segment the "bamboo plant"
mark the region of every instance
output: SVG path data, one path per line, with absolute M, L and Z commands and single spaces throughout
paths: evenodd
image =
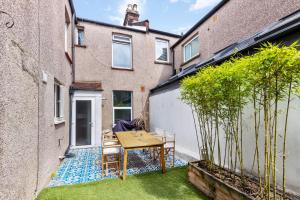
M 243 140 L 244 114 L 245 106 L 252 105 L 254 121 L 253 126 L 255 142 L 255 149 L 253 153 L 253 168 L 256 163 L 257 168 L 255 173 L 259 179 L 260 197 L 263 199 L 270 199 L 273 194 L 273 199 L 277 199 L 276 191 L 278 186 L 276 173 L 277 157 L 281 152 L 278 151 L 278 134 L 283 135 L 283 145 L 282 160 L 283 176 L 282 180 L 283 198 L 286 199 L 286 177 L 285 173 L 286 167 L 286 143 L 288 131 L 288 121 L 290 105 L 291 100 L 294 95 L 299 93 L 300 81 L 300 56 L 296 42 L 290 46 L 283 46 L 266 43 L 259 48 L 255 54 L 248 56 L 236 56 L 218 66 L 209 66 L 200 70 L 197 74 L 184 79 L 181 84 L 181 96 L 182 100 L 191 106 L 195 117 L 195 125 L 197 136 L 199 140 L 199 149 L 203 152 L 202 159 L 207 161 L 208 169 L 212 169 L 215 164 L 221 167 L 225 167 L 235 176 L 239 169 L 242 184 L 246 184 L 244 181 L 244 167 Z M 285 120 L 283 126 L 283 132 L 279 132 L 279 124 L 278 119 L 283 112 Z M 262 137 L 264 141 L 263 153 L 260 152 L 259 141 Z M 220 143 L 224 137 L 225 141 L 223 150 Z M 280 105 L 286 103 L 285 109 L 280 109 Z M 261 159 L 264 160 L 262 169 Z

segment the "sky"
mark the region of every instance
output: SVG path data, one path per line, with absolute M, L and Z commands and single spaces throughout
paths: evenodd
M 126 10 L 128 4 L 132 4 L 136 3 L 138 6 L 138 10 L 140 14 L 140 20 L 148 19 L 150 22 L 150 28 L 173 33 L 178 34 L 184 33 L 188 30 L 216 5 L 221 0 L 73 0 L 74 2 L 77 17 L 85 18 L 97 21 L 109 23 L 118 25 L 122 25 Z

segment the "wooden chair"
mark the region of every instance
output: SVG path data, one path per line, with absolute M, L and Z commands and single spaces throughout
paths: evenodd
M 149 154 L 152 159 L 153 155 L 153 149 L 155 148 L 149 148 L 151 147 L 143 149 L 143 152 Z M 157 137 L 158 136 L 156 132 L 149 132 L 149 134 L 151 134 L 153 136 Z M 160 137 L 159 139 L 161 139 Z
M 105 129 L 107 130 L 103 130 L 102 134 L 102 138 L 104 138 L 106 140 L 117 140 L 117 139 L 116 135 L 111 131 L 113 130 Z
M 164 149 L 165 159 L 167 160 L 171 158 L 171 167 L 174 167 L 175 157 L 175 134 L 166 133 L 165 131 L 161 132 L 159 130 L 155 136 L 159 139 L 165 142 Z M 153 148 L 151 152 L 151 156 L 154 160 L 159 159 L 160 154 L 160 148 Z
M 174 167 L 175 157 L 175 134 L 166 133 L 165 137 L 164 138 L 165 143 L 164 147 L 165 157 L 166 159 L 170 159 L 171 157 L 171 167 Z
M 118 176 L 120 176 L 120 170 L 121 150 L 121 145 L 120 145 L 118 140 L 114 134 L 110 131 L 106 131 L 108 130 L 104 131 L 103 130 L 102 137 L 102 162 L 102 176 L 104 176 L 104 173 L 107 177 L 109 168 L 112 167 L 112 169 L 116 169 L 117 171 Z

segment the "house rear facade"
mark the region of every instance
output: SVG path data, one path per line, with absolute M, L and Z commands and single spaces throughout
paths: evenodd
M 110 129 L 118 119 L 131 120 L 139 117 L 145 120 L 147 129 L 164 128 L 157 120 L 158 116 L 165 117 L 161 122 L 173 126 L 169 131 L 176 132 L 178 127 L 181 133 L 176 135 L 176 147 L 178 155 L 189 154 L 192 158 L 197 151 L 192 147 L 194 143 L 192 118 L 185 116 L 186 108 L 179 101 L 178 83 L 173 85 L 168 83 L 195 64 L 206 62 L 224 48 L 253 34 L 274 22 L 300 9 L 300 0 L 264 0 L 260 1 L 246 0 L 223 0 L 210 12 L 186 33 L 182 36 L 157 30 L 151 28 L 151 21 L 139 19 L 137 5 L 129 5 L 125 14 L 123 26 L 115 25 L 82 18 L 77 18 L 72 0 L 36 1 L 3 0 L 0 5 L 0 89 L 0 199 L 11 200 L 32 200 L 40 190 L 46 186 L 69 148 L 95 147 L 101 145 L 101 134 L 103 129 Z M 176 125 L 172 124 L 172 112 L 181 118 Z M 173 96 L 156 96 L 170 90 Z M 150 101 L 157 97 L 163 97 L 154 104 L 149 103 L 149 95 Z M 182 109 L 180 113 L 173 112 L 178 108 Z M 155 107 L 155 113 L 149 113 Z
M 149 28 L 149 21 L 146 26 L 143 21 L 140 26 L 119 26 L 97 22 L 85 19 L 78 19 L 77 26 L 84 36 L 84 43 L 80 45 L 76 45 L 76 58 L 75 83 L 97 82 L 101 82 L 102 90 L 102 109 L 103 117 L 102 119 L 103 129 L 111 129 L 114 123 L 119 119 L 131 120 L 138 117 L 146 119 L 148 110 L 147 101 L 150 89 L 165 81 L 173 74 L 172 61 L 172 56 L 170 48 L 178 39 L 180 36 L 155 30 Z

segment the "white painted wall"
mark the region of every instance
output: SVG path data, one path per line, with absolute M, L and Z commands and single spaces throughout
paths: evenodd
M 172 90 L 166 91 L 150 96 L 150 127 L 152 131 L 160 129 L 177 134 L 176 135 L 176 151 L 182 154 L 187 154 L 187 155 L 195 158 L 199 158 L 197 143 L 191 107 L 180 100 L 180 91 L 178 88 Z M 287 186 L 289 189 L 300 193 L 300 111 L 300 102 L 296 97 L 292 101 L 290 110 L 287 143 L 287 152 L 288 152 L 286 165 L 287 167 L 286 173 L 287 177 Z M 254 123 L 253 118 L 253 113 L 251 105 L 245 109 L 244 118 L 244 132 L 243 136 L 244 154 L 244 163 L 246 170 L 250 171 L 252 166 L 254 149 L 255 149 L 255 136 L 252 128 Z M 282 135 L 283 129 L 284 117 L 282 116 L 277 120 L 281 123 L 278 130 L 279 135 L 278 139 L 278 152 L 280 152 L 277 156 L 277 179 L 281 184 L 282 174 L 282 147 L 283 139 Z M 260 153 L 263 154 L 264 150 L 264 138 L 263 127 L 260 131 L 259 143 Z M 224 149 L 225 143 L 225 138 L 221 136 L 221 149 Z M 263 164 L 264 160 L 260 159 L 261 167 L 263 170 Z M 285 103 L 279 107 L 285 108 Z
M 150 127 L 151 131 L 156 131 L 154 130 L 161 129 L 170 132 L 175 135 L 176 141 L 176 151 L 193 157 L 199 159 L 199 153 L 195 131 L 193 119 L 190 106 L 184 103 L 179 99 L 180 93 L 179 89 L 175 89 L 158 95 L 150 96 Z

